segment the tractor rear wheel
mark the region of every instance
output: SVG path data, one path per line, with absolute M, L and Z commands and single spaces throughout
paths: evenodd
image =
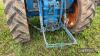
M 7 17 L 7 21 L 8 27 L 9 27 L 13 37 L 13 40 L 14 38 L 17 43 L 21 43 L 26 42 L 30 40 L 29 28 L 28 21 L 26 15 L 25 7 L 24 0 L 3 0 L 5 7 L 5 13 Z
M 93 19 L 92 18 L 94 17 L 95 13 L 95 4 L 94 0 L 75 0 L 74 4 L 72 6 L 74 9 L 74 13 L 68 13 L 68 19 L 66 23 L 68 28 L 73 32 L 76 32 L 77 33 L 83 30 L 88 26 L 90 26 L 91 23 Z

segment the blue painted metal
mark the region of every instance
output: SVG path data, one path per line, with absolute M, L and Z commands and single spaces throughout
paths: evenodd
M 36 11 L 35 8 L 39 7 L 38 6 L 36 7 L 34 8 L 35 2 L 32 0 L 26 0 L 26 9 L 27 13 L 26 13 L 28 17 L 39 16 L 39 11 Z M 38 3 L 36 4 L 38 5 Z
M 34 5 L 35 5 L 33 0 L 26 0 L 27 15 L 28 16 L 39 16 L 40 17 L 40 21 L 41 29 L 40 29 L 43 34 L 44 40 L 47 48 L 58 47 L 62 47 L 68 45 L 77 44 L 76 40 L 69 30 L 66 28 L 65 23 L 63 23 L 61 19 L 62 19 L 62 15 L 66 15 L 64 17 L 65 20 L 64 21 L 68 20 L 67 19 L 66 14 L 67 16 L 66 11 L 66 9 L 69 9 L 73 3 L 75 1 L 73 0 L 38 0 L 38 9 L 40 10 L 37 11 L 33 8 L 35 8 Z M 72 42 L 70 43 L 63 43 L 49 44 L 46 39 L 45 31 L 54 31 L 60 29 L 62 27 L 65 31 L 67 35 L 68 35 Z M 35 13 L 36 12 L 38 13 Z
M 28 8 L 25 8 L 29 11 L 27 12 L 31 12 L 33 9 L 33 0 L 26 0 L 26 7 Z
M 44 37 L 44 40 L 47 48 L 53 48 L 53 47 L 62 47 L 67 45 L 77 44 L 76 40 L 73 35 L 71 34 L 71 32 L 66 28 L 65 24 L 61 20 L 64 11 L 66 11 L 66 6 L 63 6 L 66 5 L 66 2 L 63 2 L 67 0 L 61 0 L 61 2 L 60 3 L 62 3 L 60 4 L 61 7 L 60 7 L 60 11 L 57 8 L 50 8 L 54 10 L 51 10 L 51 12 L 52 12 L 56 10 L 57 12 L 60 12 L 59 16 L 60 15 L 60 17 L 56 17 L 57 15 L 56 13 L 53 13 L 54 14 L 50 13 L 50 15 L 47 13 L 49 9 L 48 9 L 48 6 L 49 4 L 48 3 L 50 3 L 54 5 L 56 4 L 56 1 L 55 0 L 50 0 L 50 2 L 46 0 L 42 2 L 42 0 L 39 0 L 39 11 L 40 13 L 39 13 L 39 17 L 40 17 L 41 30 L 42 30 L 43 36 Z M 46 39 L 46 41 L 45 28 L 47 27 L 45 25 L 49 23 L 47 22 L 44 24 L 44 20 L 48 20 L 49 17 L 48 17 L 48 14 L 49 16 L 54 16 L 50 18 L 50 20 L 54 20 L 54 19 L 57 19 L 58 21 L 55 21 L 50 23 L 58 22 L 58 25 L 61 24 L 61 25 L 65 31 L 68 35 L 69 36 L 72 42 L 71 43 L 55 43 L 55 44 L 49 44 Z M 52 2 L 54 2 L 53 4 Z M 64 14 L 66 14 L 66 12 Z M 66 17 L 64 17 L 66 19 Z M 52 25 L 51 27 L 53 27 Z M 45 15 L 45 14 L 47 14 Z M 47 3 L 48 2 L 48 3 Z M 46 8 L 45 8 L 46 7 Z M 57 10 L 56 9 L 57 9 Z M 59 26 L 58 26 L 59 27 Z
M 66 5 L 67 3 L 66 8 L 67 9 L 69 9 L 73 3 L 75 1 L 73 0 L 66 0 Z
M 27 15 L 28 17 L 39 16 L 39 11 L 35 11 L 34 5 L 36 4 L 34 1 L 36 0 L 26 0 L 26 5 Z M 69 9 L 73 3 L 75 1 L 73 0 L 66 0 L 66 5 L 67 3 L 66 8 L 67 9 Z M 58 1 L 61 1 L 59 0 L 55 0 L 58 5 Z M 45 1 L 47 0 L 44 1 L 48 3 L 49 0 Z M 38 7 L 37 5 L 36 9 Z M 57 7 L 56 5 L 55 7 Z M 39 0 L 37 0 L 37 1 L 38 1 Z M 37 3 L 37 4 L 38 4 L 39 3 Z M 45 5 L 45 7 L 46 7 L 46 6 Z M 58 7 L 59 9 L 59 6 Z M 59 14 L 59 13 L 58 12 L 58 14 Z
M 58 23 L 60 22 L 58 22 L 59 20 L 58 19 L 59 15 L 58 17 L 59 13 L 59 4 L 58 6 L 56 0 L 45 0 L 43 4 L 43 22 L 46 29 L 46 30 L 50 31 L 54 31 L 58 29 L 60 26 Z

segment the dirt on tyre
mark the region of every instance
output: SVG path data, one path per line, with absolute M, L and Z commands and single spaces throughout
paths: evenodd
M 96 5 L 99 6 L 100 6 L 100 0 L 95 0 Z
M 14 38 L 16 42 L 21 43 L 29 41 L 30 39 L 29 26 L 28 21 L 26 15 L 25 7 L 24 0 L 3 0 L 5 7 L 5 14 L 7 18 L 7 23 L 11 33 L 13 37 L 13 40 Z
M 68 13 L 68 19 L 66 23 L 67 27 L 73 32 L 79 33 L 80 32 L 84 30 L 85 28 L 90 26 L 92 21 L 95 14 L 95 1 L 93 0 L 75 0 L 73 5 L 71 6 L 74 8 L 74 12 L 72 13 Z

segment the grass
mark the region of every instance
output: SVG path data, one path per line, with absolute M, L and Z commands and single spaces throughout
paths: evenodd
M 6 23 L 6 19 L 4 13 L 2 0 L 0 0 L 0 56 L 100 56 L 100 7 L 99 5 L 96 9 L 96 14 L 92 23 L 91 27 L 87 29 L 78 35 L 75 35 L 76 39 L 77 39 L 78 43 L 77 45 L 69 46 L 67 46 L 63 48 L 47 48 L 45 47 L 42 35 L 38 32 L 36 31 L 34 31 L 34 36 L 30 42 L 23 44 L 19 44 L 17 43 L 13 40 L 8 28 Z M 78 52 L 79 47 L 80 48 L 94 48 L 95 50 L 92 54 L 91 52 L 89 53 L 84 53 Z M 58 32 L 54 35 L 57 37 L 64 37 L 64 34 L 62 32 L 64 31 L 59 32 L 61 33 Z M 52 35 L 48 34 L 48 36 L 53 36 L 54 34 Z M 55 41 L 54 39 L 51 41 Z

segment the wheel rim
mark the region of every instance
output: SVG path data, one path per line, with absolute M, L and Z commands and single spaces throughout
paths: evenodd
M 67 27 L 72 28 L 74 26 L 75 26 L 76 23 L 78 18 L 79 10 L 79 9 L 77 1 L 76 0 L 72 6 L 73 10 L 74 8 L 74 12 L 72 13 L 69 12 L 68 15 L 68 19 L 66 23 L 67 25 Z

